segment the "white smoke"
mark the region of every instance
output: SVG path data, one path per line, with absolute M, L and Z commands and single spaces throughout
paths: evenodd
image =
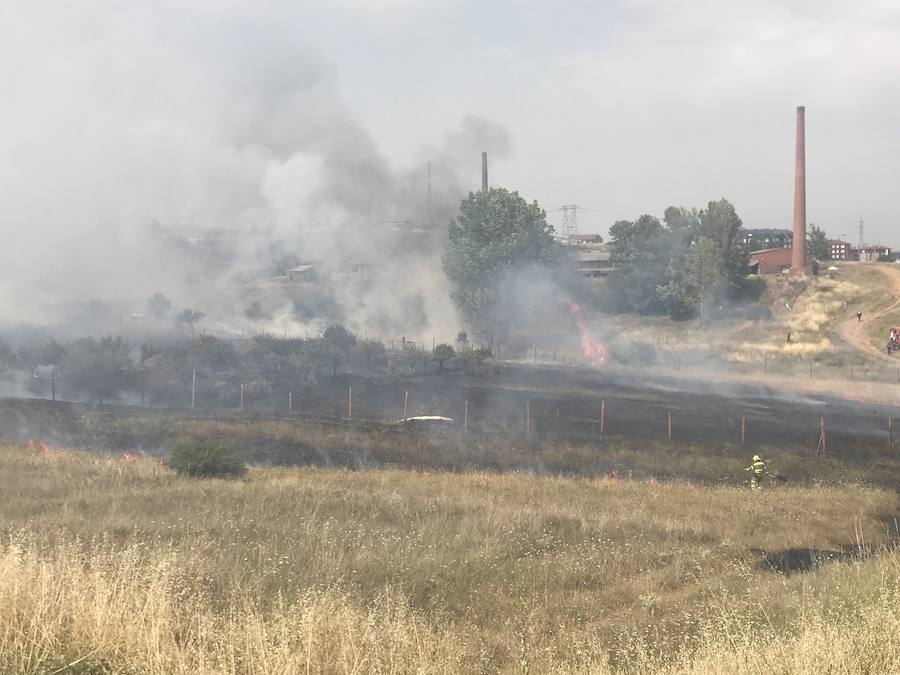
M 361 297 L 341 297 L 346 321 L 358 329 L 401 314 L 413 295 L 424 301 L 428 330 L 450 331 L 455 324 L 440 269 L 439 250 L 424 251 L 400 271 L 377 222 L 408 219 L 421 225 L 427 220 L 425 162 L 433 163 L 432 226 L 443 229 L 467 188 L 477 187 L 478 153 L 483 149 L 502 154 L 508 150 L 507 135 L 495 126 L 471 117 L 439 144 L 424 149 L 409 168 L 390 167 L 367 132 L 342 103 L 335 72 L 324 57 L 307 49 L 277 17 L 253 21 L 224 3 L 217 12 L 198 4 L 187 10 L 174 3 L 143 7 L 91 1 L 73 6 L 10 3 L 0 8 L 0 88 L 9 94 L 0 110 L 0 153 L 7 159 L 0 167 L 0 230 L 5 244 L 0 250 L 0 310 L 7 319 L 53 321 L 60 302 L 102 299 L 140 312 L 148 295 L 161 290 L 179 307 L 193 305 L 227 322 L 227 312 L 240 312 L 239 294 L 224 293 L 244 271 L 266 266 L 267 245 L 276 237 L 290 242 L 296 257 L 339 264 L 364 257 L 383 272 Z M 256 246 L 242 246 L 237 259 L 224 257 L 199 270 L 192 255 L 171 242 L 207 228 L 261 235 Z M 273 318 L 273 328 L 298 329 L 287 303 Z M 161 240 L 156 222 L 171 236 Z

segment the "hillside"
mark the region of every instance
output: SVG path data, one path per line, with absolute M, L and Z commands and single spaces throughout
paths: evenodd
M 819 385 L 808 381 L 854 380 L 897 384 L 900 356 L 888 357 L 884 352 L 889 326 L 900 323 L 900 269 L 890 264 L 838 264 L 836 270 L 824 270 L 815 278 L 772 275 L 763 278 L 764 287 L 759 302 L 752 312 L 724 309 L 716 318 L 679 321 L 656 317 L 609 316 L 604 321 L 613 353 L 634 352 L 633 365 L 645 366 L 654 361 L 657 368 L 714 372 L 720 377 L 732 376 L 819 391 L 834 390 L 835 384 Z M 642 344 L 650 345 L 656 356 L 648 360 L 646 351 L 633 347 Z M 856 311 L 863 311 L 863 323 L 857 324 Z M 899 390 L 890 394 L 894 400 L 900 401 Z
M 509 475 L 277 469 L 253 470 L 245 481 L 182 480 L 153 459 L 111 458 L 66 451 L 37 452 L 9 445 L 0 449 L 0 511 L 4 528 L 0 550 L 0 671 L 22 673 L 535 672 L 783 672 L 891 672 L 900 668 L 900 556 L 885 548 L 896 536 L 897 493 L 864 487 L 776 488 L 756 494 L 740 488 Z

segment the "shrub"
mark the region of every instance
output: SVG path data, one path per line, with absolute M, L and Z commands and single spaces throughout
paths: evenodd
M 655 363 L 657 359 L 657 351 L 653 344 L 640 341 L 630 341 L 626 342 L 614 343 L 609 349 L 612 359 L 617 362 L 624 365 L 651 365 Z
M 177 474 L 195 477 L 213 477 L 236 478 L 245 474 L 247 469 L 243 459 L 235 449 L 223 443 L 212 441 L 192 441 L 186 440 L 177 442 L 167 463 Z

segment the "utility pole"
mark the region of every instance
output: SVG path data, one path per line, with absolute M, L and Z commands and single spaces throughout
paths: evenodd
M 865 246 L 864 229 L 864 223 L 863 219 L 860 219 L 859 224 L 859 239 L 858 246 L 861 248 Z

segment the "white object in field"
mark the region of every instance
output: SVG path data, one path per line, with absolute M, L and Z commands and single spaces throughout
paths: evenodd
M 839 268 L 835 266 L 831 266 L 826 269 L 829 271 L 837 271 Z
M 416 421 L 425 422 L 435 421 L 446 422 L 451 422 L 455 421 L 451 418 L 442 416 L 416 416 L 414 417 L 409 417 L 402 420 L 398 420 L 399 423 L 412 422 L 418 422 Z

